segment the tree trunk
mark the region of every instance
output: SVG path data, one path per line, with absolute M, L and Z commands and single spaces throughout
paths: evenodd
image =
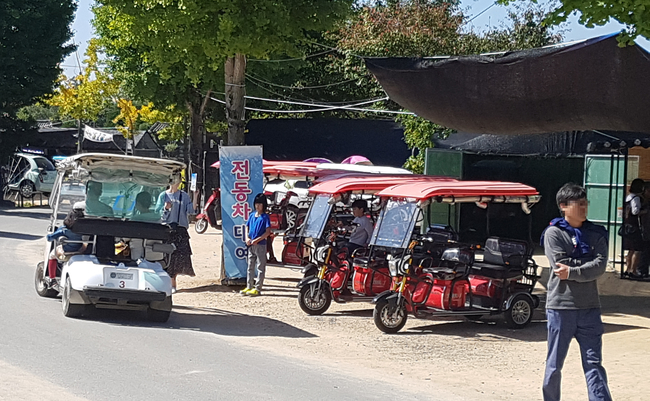
M 229 57 L 226 61 L 225 66 L 225 88 L 226 116 L 228 125 L 227 146 L 245 145 L 245 140 L 244 132 L 245 126 L 245 82 L 246 60 L 245 55 L 241 54 L 237 54 L 233 57 Z

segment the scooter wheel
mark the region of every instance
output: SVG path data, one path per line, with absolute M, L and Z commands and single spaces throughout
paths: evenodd
M 207 219 L 203 218 L 198 220 L 195 223 L 195 229 L 196 233 L 201 234 L 203 234 L 207 229 L 209 225 Z
M 374 321 L 377 327 L 383 332 L 389 334 L 393 334 L 398 332 L 403 328 L 406 323 L 408 315 L 404 305 L 397 306 L 384 299 L 377 302 L 374 309 L 373 314 Z
M 505 319 L 508 326 L 513 329 L 518 329 L 523 328 L 529 324 L 532 319 L 534 307 L 532 302 L 529 297 L 519 294 L 514 297 L 509 307 L 505 312 Z
M 322 284 L 320 291 L 314 291 L 312 296 L 312 286 L 316 286 L 314 282 L 313 284 L 304 286 L 300 290 L 299 297 L 298 299 L 300 308 L 306 313 L 310 315 L 322 315 L 329 307 L 332 300 L 330 291 L 328 286 Z

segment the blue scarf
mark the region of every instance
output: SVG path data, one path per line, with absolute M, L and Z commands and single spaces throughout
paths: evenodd
M 598 231 L 604 231 L 600 234 L 606 236 L 606 230 L 604 227 L 592 224 L 588 221 L 584 222 L 581 228 L 572 227 L 564 218 L 555 218 L 550 222 L 549 226 L 555 226 L 567 232 L 571 236 L 574 247 L 571 257 L 576 258 L 580 258 L 588 254 L 590 250 L 590 245 L 583 241 L 583 230 L 588 230 L 594 228 L 598 229 Z M 541 245 L 544 246 L 544 238 L 545 230 L 541 237 Z

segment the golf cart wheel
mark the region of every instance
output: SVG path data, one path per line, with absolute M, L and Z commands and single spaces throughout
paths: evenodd
M 505 311 L 505 319 L 508 327 L 515 329 L 519 329 L 528 325 L 532 319 L 534 307 L 530 298 L 520 293 L 519 295 L 515 296 L 511 303 L 510 307 Z
M 170 316 L 171 311 L 169 310 L 160 310 L 149 308 L 147 310 L 147 320 L 154 322 L 163 323 L 167 322 Z
M 196 233 L 201 234 L 203 234 L 207 229 L 209 225 L 208 220 L 204 218 L 200 218 L 202 219 L 197 220 L 194 225 Z
M 24 180 L 20 185 L 19 189 L 20 195 L 24 198 L 32 198 L 36 190 L 35 186 L 33 182 L 29 180 Z
M 297 207 L 293 206 L 287 206 L 286 212 L 285 212 L 287 227 L 287 231 L 291 231 L 295 229 L 298 216 L 299 209 Z
M 321 315 L 328 309 L 331 303 L 331 294 L 328 288 L 323 285 L 320 291 L 315 291 L 312 296 L 312 289 L 317 283 L 313 283 L 312 285 L 301 287 L 298 300 L 300 308 L 306 313 L 310 315 Z
M 383 333 L 392 334 L 399 332 L 403 328 L 406 323 L 408 316 L 406 309 L 404 305 L 397 306 L 393 305 L 386 299 L 381 299 L 375 306 L 373 313 L 373 318 L 376 325 Z
M 49 288 L 44 279 L 44 262 L 39 262 L 36 269 L 35 276 L 35 288 L 38 295 L 42 297 L 50 298 L 54 298 L 59 294 L 55 289 Z
M 92 310 L 92 305 L 80 304 L 71 304 L 70 299 L 72 289 L 70 279 L 71 278 L 67 277 L 66 278 L 65 284 L 62 296 L 62 302 L 63 314 L 67 317 L 79 317 L 84 315 L 88 315 Z

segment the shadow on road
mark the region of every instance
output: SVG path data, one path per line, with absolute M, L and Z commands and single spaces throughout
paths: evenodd
M 529 342 L 543 342 L 547 340 L 547 334 L 546 321 L 542 314 L 540 319 L 540 314 L 536 313 L 533 321 L 525 328 L 516 330 L 508 328 L 502 317 L 494 316 L 476 322 L 464 321 L 441 321 L 436 324 L 414 327 L 412 327 L 405 331 L 398 334 L 404 336 L 429 334 L 452 335 L 468 338 L 482 337 L 503 338 L 514 340 Z M 646 327 L 631 325 L 604 323 L 605 333 L 613 333 L 630 330 L 647 329 Z
M 290 325 L 284 322 L 266 317 L 250 315 L 213 308 L 181 306 L 174 306 L 174 310 L 168 323 L 173 325 L 173 328 L 206 331 L 221 335 L 238 336 L 265 336 L 295 338 L 316 338 L 316 335 Z M 187 313 L 185 311 L 199 313 Z
M 146 320 L 144 313 L 138 312 L 103 310 L 95 310 L 90 319 L 117 325 L 140 327 L 145 327 L 206 332 L 224 336 L 253 337 L 261 336 L 268 337 L 303 338 L 314 338 L 318 336 L 277 320 L 261 316 L 249 315 L 212 308 L 183 306 L 175 306 L 168 322 L 164 323 L 151 323 Z
M 20 240 L 30 241 L 42 239 L 44 237 L 41 235 L 35 235 L 19 233 L 14 233 L 10 232 L 0 231 L 0 238 L 4 238 Z
M 605 295 L 604 295 L 600 296 L 603 315 L 614 315 L 619 314 L 634 315 L 647 318 L 650 318 L 650 297 L 638 296 Z M 650 286 L 650 282 L 646 285 Z
M 0 216 L 10 216 L 30 218 L 37 219 L 46 219 L 44 220 L 50 219 L 51 213 L 49 208 L 37 208 L 42 211 L 27 211 L 19 209 L 0 209 Z

